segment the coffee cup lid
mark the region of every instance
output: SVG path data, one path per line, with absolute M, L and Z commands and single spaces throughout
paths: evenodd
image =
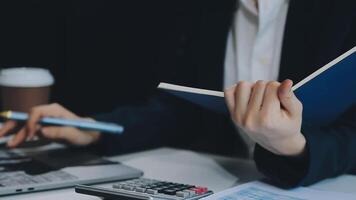
M 2 86 L 13 87 L 43 87 L 50 86 L 54 83 L 54 79 L 50 72 L 48 70 L 41 68 L 32 68 L 22 67 L 20 68 L 12 68 L 2 69 L 0 72 L 0 85 Z

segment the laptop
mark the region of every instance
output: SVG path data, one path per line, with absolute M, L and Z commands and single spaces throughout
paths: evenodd
M 103 158 L 94 154 L 88 153 L 86 149 L 72 148 L 62 148 L 36 152 L 24 153 L 5 149 L 0 151 L 0 196 L 46 190 L 68 187 L 74 186 L 78 184 L 91 184 L 107 182 L 137 178 L 143 175 L 142 171 Z

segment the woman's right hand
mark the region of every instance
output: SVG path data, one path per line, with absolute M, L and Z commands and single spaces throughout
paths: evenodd
M 16 133 L 10 141 L 8 141 L 7 146 L 11 148 L 15 148 L 29 138 L 29 139 L 33 138 L 37 134 L 41 134 L 43 137 L 54 140 L 64 140 L 74 145 L 81 146 L 85 146 L 93 143 L 97 141 L 100 137 L 100 133 L 93 131 L 84 131 L 73 127 L 57 126 L 41 126 L 38 122 L 44 117 L 52 117 L 70 119 L 85 120 L 94 121 L 93 119 L 87 118 L 82 118 L 73 113 L 62 106 L 55 103 L 53 104 L 37 106 L 32 108 L 29 114 L 29 118 L 25 125 Z M 3 126 L 0 130 L 0 137 L 3 137 L 16 127 L 18 123 L 10 120 L 5 122 Z

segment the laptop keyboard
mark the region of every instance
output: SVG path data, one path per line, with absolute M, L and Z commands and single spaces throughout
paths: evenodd
M 77 177 L 63 171 L 55 171 L 39 175 L 29 175 L 24 172 L 20 171 L 15 171 L 17 172 L 0 172 L 0 187 L 8 187 L 25 185 L 30 184 L 37 184 L 55 182 L 62 181 L 75 180 L 78 178 Z
M 63 171 L 57 170 L 39 174 L 30 174 L 20 169 L 26 169 L 30 167 L 44 167 L 41 165 L 36 165 L 31 157 L 27 157 L 13 152 L 7 151 L 0 151 L 0 187 L 11 187 L 32 184 L 37 184 L 54 182 L 63 181 L 74 180 L 79 179 L 73 175 Z

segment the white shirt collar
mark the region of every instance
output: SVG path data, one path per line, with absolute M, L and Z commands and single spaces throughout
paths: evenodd
M 280 9 L 285 2 L 287 0 L 240 0 L 240 6 L 243 6 L 247 11 L 256 16 L 260 16 L 262 15 L 271 19 L 274 19 L 277 15 L 278 14 Z M 256 3 L 257 5 L 258 3 L 258 9 L 257 7 Z
M 240 0 L 240 6 L 243 6 L 245 8 L 251 13 L 257 16 L 258 14 L 258 10 L 256 6 L 257 1 L 259 4 L 258 0 Z

